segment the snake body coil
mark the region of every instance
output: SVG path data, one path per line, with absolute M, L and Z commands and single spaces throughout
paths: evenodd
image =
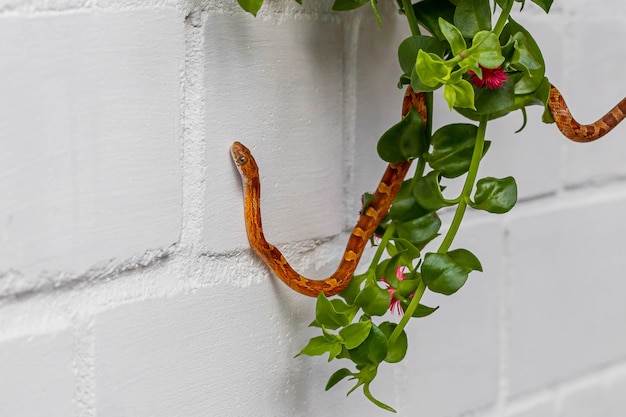
M 386 215 L 399 189 L 410 166 L 411 161 L 400 163 L 390 163 L 384 173 L 371 201 L 361 214 L 349 238 L 342 258 L 336 271 L 326 279 L 320 280 L 309 279 L 299 274 L 292 268 L 279 250 L 265 239 L 263 232 L 260 205 L 260 182 L 257 164 L 249 149 L 237 141 L 231 146 L 231 155 L 242 177 L 244 200 L 244 211 L 247 233 L 251 246 L 262 260 L 269 266 L 280 279 L 292 289 L 302 294 L 315 297 L 321 293 L 330 296 L 337 294 L 348 286 L 368 241 L 376 228 Z M 574 120 L 558 90 L 552 85 L 548 104 L 559 130 L 568 138 L 576 142 L 591 142 L 601 137 L 616 126 L 626 116 L 626 98 L 599 120 L 589 125 L 581 125 Z M 424 93 L 415 93 L 409 85 L 405 94 L 402 109 L 403 118 L 413 106 L 418 110 L 425 123 L 427 114 Z

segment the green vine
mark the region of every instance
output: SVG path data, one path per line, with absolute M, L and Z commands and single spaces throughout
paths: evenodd
M 369 388 L 382 362 L 397 363 L 405 358 L 408 342 L 405 328 L 410 319 L 427 317 L 439 308 L 420 304 L 426 290 L 450 296 L 461 289 L 473 271 L 482 271 L 482 265 L 476 256 L 464 248 L 451 249 L 468 207 L 498 214 L 510 211 L 517 201 L 517 187 L 514 178 L 478 178 L 479 164 L 491 146 L 486 136 L 488 122 L 518 109 L 525 114 L 525 105 L 546 106 L 550 85 L 544 74 L 545 66 L 541 51 L 528 31 L 510 17 L 515 2 L 525 4 L 525 0 L 424 0 L 414 3 L 410 0 L 396 0 L 399 12 L 405 15 L 412 35 L 398 46 L 398 57 L 401 71 L 398 86 L 410 85 L 414 91 L 425 94 L 427 111 L 425 124 L 416 110 L 411 110 L 404 119 L 384 132 L 378 143 L 378 155 L 387 162 L 417 161 L 414 175 L 403 183 L 388 214 L 375 231 L 380 240 L 368 269 L 362 274 L 353 277 L 348 287 L 338 296 L 328 300 L 322 293 L 316 300 L 316 318 L 310 325 L 319 328 L 321 335 L 312 338 L 298 355 L 318 356 L 328 354 L 328 360 L 347 360 L 354 368 L 341 368 L 331 375 L 326 386 L 327 390 L 346 378 L 357 381 L 348 393 L 362 386 L 364 395 L 378 406 L 389 411 L 395 410 L 374 397 Z M 469 119 L 469 123 L 452 123 L 432 132 L 433 91 L 440 88 L 450 109 Z M 382 20 L 375 0 L 335 0 L 332 10 L 347 11 L 369 4 L 380 25 Z M 454 215 L 437 251 L 426 251 L 426 247 L 439 236 L 442 225 L 438 212 L 447 207 L 454 208 Z M 451 200 L 443 196 L 444 184 L 463 177 L 464 181 L 461 194 Z M 244 9 L 255 15 L 263 4 L 263 0 L 237 0 Z M 553 0 L 530 0 L 548 13 Z M 382 316 L 389 316 L 389 310 L 400 315 L 399 322 L 383 321 Z M 420 26 L 430 34 L 423 36 Z M 551 121 L 547 112 L 543 121 Z M 369 196 L 364 195 L 365 207 Z

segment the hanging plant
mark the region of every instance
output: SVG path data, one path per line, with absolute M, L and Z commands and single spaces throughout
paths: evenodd
M 572 117 L 560 93 L 545 77 L 545 63 L 541 52 L 532 35 L 509 15 L 515 2 L 525 5 L 525 0 L 426 0 L 414 4 L 409 0 L 397 0 L 399 10 L 405 17 L 413 35 L 399 44 L 398 57 L 401 70 L 398 86 L 407 86 L 402 108 L 402 120 L 387 130 L 379 140 L 377 149 L 380 157 L 389 164 L 374 194 L 364 194 L 360 218 L 350 236 L 338 270 L 325 280 L 310 280 L 293 270 L 278 249 L 265 240 L 262 229 L 260 207 L 260 184 L 257 164 L 247 147 L 237 142 L 232 147 L 232 156 L 243 178 L 246 223 L 250 244 L 263 261 L 289 286 L 302 294 L 317 297 L 313 326 L 319 328 L 319 336 L 313 337 L 298 355 L 328 355 L 328 361 L 343 359 L 352 363 L 352 367 L 343 367 L 331 375 L 326 386 L 327 390 L 346 378 L 355 381 L 349 393 L 360 387 L 367 398 L 382 409 L 395 410 L 374 397 L 369 388 L 381 364 L 401 362 L 406 356 L 408 341 L 405 329 L 410 319 L 425 317 L 438 310 L 420 301 L 426 290 L 450 296 L 467 283 L 470 273 L 484 269 L 480 261 L 469 249 L 454 247 L 453 243 L 467 208 L 501 214 L 510 211 L 517 202 L 517 186 L 514 177 L 477 179 L 478 168 L 490 145 L 484 136 L 489 121 L 519 110 L 526 120 L 525 106 L 544 106 L 543 122 L 556 124 L 566 137 L 577 142 L 590 142 L 604 135 L 626 116 L 626 98 L 595 124 L 581 126 Z M 441 88 L 448 107 L 468 119 L 468 123 L 453 123 L 432 131 L 433 91 Z M 333 11 L 351 10 L 369 4 L 381 25 L 382 20 L 375 0 L 335 0 Z M 454 209 L 454 215 L 440 244 L 434 249 L 428 245 L 439 235 L 443 224 L 437 212 L 446 207 Z M 377 249 L 365 273 L 353 275 L 368 241 Z M 454 199 L 445 198 L 441 192 L 450 181 L 463 181 L 462 192 Z M 238 0 L 242 8 L 255 15 L 263 4 L 263 0 Z M 530 0 L 548 14 L 553 0 Z M 390 309 L 400 319 L 396 322 L 381 320 Z M 404 178 L 413 160 L 416 164 L 415 174 L 409 179 Z M 429 34 L 420 33 L 420 24 Z

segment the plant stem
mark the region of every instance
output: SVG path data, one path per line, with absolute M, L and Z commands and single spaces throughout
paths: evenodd
M 417 19 L 415 15 L 411 0 L 402 0 L 402 6 L 404 11 L 407 18 L 410 29 L 413 36 L 416 36 L 421 34 L 418 24 Z
M 469 199 L 474 186 L 479 166 L 483 153 L 488 116 L 482 116 L 480 120 L 475 144 L 469 170 L 466 178 L 455 214 L 449 229 L 437 253 L 446 253 L 455 237 L 467 207 L 467 203 Z M 397 339 L 417 308 L 427 286 L 421 281 L 418 286 L 405 313 L 392 333 L 388 341 L 391 346 Z
M 508 4 L 505 7 L 502 11 L 499 17 L 493 30 L 493 33 L 499 38 L 504 27 L 508 19 L 513 6 L 514 0 L 509 0 Z
M 420 282 L 409 304 L 405 313 L 400 320 L 398 324 L 390 336 L 388 340 L 389 346 L 392 346 L 400 335 L 408 322 L 412 316 L 418 306 L 421 299 L 426 289 L 425 283 Z
M 474 186 L 479 166 L 483 153 L 488 116 L 482 116 L 480 120 L 474 149 L 469 169 L 462 191 L 457 208 L 449 229 L 442 243 L 437 252 L 440 253 L 446 253 L 451 245 L 455 237 L 467 207 L 467 202 L 469 199 Z
M 372 270 L 371 269 L 376 267 L 382 255 L 386 248 L 388 241 L 395 231 L 395 225 L 392 221 L 386 229 L 384 234 L 373 258 L 368 269 Z

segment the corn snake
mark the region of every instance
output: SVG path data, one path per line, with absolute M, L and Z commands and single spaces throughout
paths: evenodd
M 363 210 L 349 238 L 342 258 L 335 272 L 325 279 L 315 280 L 302 276 L 291 267 L 281 252 L 273 245 L 266 241 L 263 232 L 260 205 L 260 182 L 257 164 L 249 149 L 239 142 L 234 142 L 231 148 L 231 156 L 241 176 L 244 196 L 244 214 L 248 238 L 251 246 L 264 263 L 288 286 L 297 292 L 309 296 L 315 297 L 322 293 L 327 296 L 337 295 L 348 286 L 368 241 L 378 225 L 386 215 L 411 165 L 411 161 L 399 163 L 390 163 L 384 173 L 370 203 Z M 595 123 L 587 125 L 581 125 L 574 120 L 560 93 L 555 87 L 551 86 L 548 105 L 558 128 L 569 139 L 576 142 L 591 142 L 601 137 L 613 128 L 626 117 L 626 98 Z M 402 117 L 406 116 L 411 108 L 415 107 L 425 123 L 427 115 L 424 93 L 415 93 L 409 85 L 405 93 L 402 108 Z

